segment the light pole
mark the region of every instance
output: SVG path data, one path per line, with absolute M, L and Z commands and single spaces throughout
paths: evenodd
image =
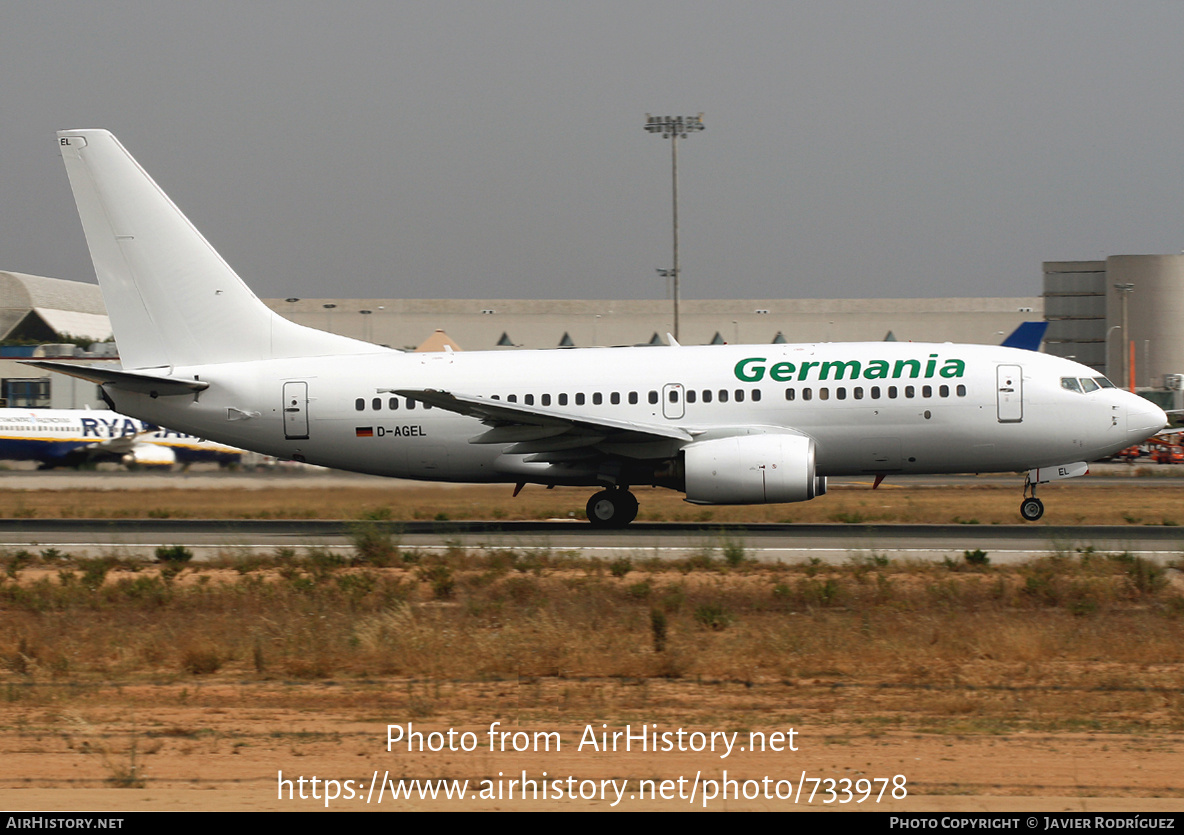
M 1105 373 L 1107 378 L 1111 377 L 1110 352 L 1110 337 L 1113 331 L 1121 329 L 1122 325 L 1114 325 L 1107 330 L 1105 340 Z
M 1134 283 L 1115 283 L 1113 287 L 1121 293 L 1122 342 L 1120 352 L 1120 364 L 1123 369 L 1123 386 L 1134 392 L 1133 369 L 1129 369 L 1127 356 L 1132 349 L 1127 346 L 1133 345 L 1128 327 L 1128 298 L 1134 287 Z
M 660 116 L 656 117 L 646 113 L 645 131 L 671 140 L 672 155 L 673 263 L 670 273 L 672 280 L 673 312 L 673 335 L 677 341 L 679 337 L 679 294 L 678 215 L 677 158 L 677 141 L 680 137 L 685 139 L 691 133 L 704 130 L 703 115 L 684 117 Z

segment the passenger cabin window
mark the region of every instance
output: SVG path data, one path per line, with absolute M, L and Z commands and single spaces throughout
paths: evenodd
M 610 401 L 612 405 L 619 405 L 621 401 L 620 392 L 612 392 L 610 396 Z
M 603 400 L 601 392 L 595 392 L 592 396 L 592 401 L 593 405 L 602 405 Z
M 584 392 L 580 392 L 575 394 L 575 404 L 580 406 L 585 405 L 586 398 Z
M 630 405 L 636 405 L 639 401 L 639 397 L 637 391 L 630 391 L 628 397 L 628 401 Z
M 648 395 L 648 400 L 650 404 L 657 404 L 659 401 L 659 396 L 657 391 L 651 390 Z
M 795 400 L 796 394 L 796 390 L 788 387 L 785 391 L 785 398 L 787 401 L 791 401 Z
M 965 385 L 959 384 L 956 389 L 957 396 L 962 397 L 966 396 L 967 390 Z
M 558 405 L 563 406 L 568 405 L 568 397 L 567 393 L 560 393 L 558 396 Z
M 718 399 L 720 403 L 724 403 L 728 402 L 729 398 L 729 394 L 727 390 L 720 390 L 718 393 Z
M 687 390 L 685 399 L 687 403 L 695 403 L 697 399 L 697 392 L 694 390 Z
M 365 407 L 365 402 L 364 398 L 357 398 L 355 402 L 355 409 L 358 411 L 364 411 Z
M 752 393 L 752 400 L 755 402 L 760 402 L 762 395 L 761 390 L 755 388 Z
M 388 401 L 388 408 L 393 411 L 398 409 L 398 398 L 394 397 L 390 397 Z
M 381 409 L 381 398 L 376 397 L 372 401 L 372 408 L 377 411 Z
M 546 406 L 551 405 L 551 396 L 548 392 L 541 395 L 541 405 Z
M 534 405 L 534 394 L 525 394 L 524 397 L 524 403 L 527 405 Z

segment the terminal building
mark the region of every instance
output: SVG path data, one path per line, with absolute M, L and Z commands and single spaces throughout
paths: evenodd
M 682 300 L 679 310 L 681 344 L 763 344 L 884 340 L 997 344 L 1023 322 L 1044 319 L 1049 323 L 1044 350 L 1091 366 L 1122 387 L 1133 387 L 1169 408 L 1179 408 L 1184 384 L 1184 255 L 1112 256 L 1102 261 L 1045 262 L 1042 296 L 1010 298 Z M 667 344 L 674 325 L 670 300 L 508 300 L 306 299 L 264 299 L 275 312 L 301 324 L 401 350 L 500 350 Z M 103 404 L 94 385 L 32 369 L 17 362 L 34 354 L 115 363 L 116 348 L 97 285 L 0 271 L 0 361 L 0 398 L 9 406 L 76 408 Z

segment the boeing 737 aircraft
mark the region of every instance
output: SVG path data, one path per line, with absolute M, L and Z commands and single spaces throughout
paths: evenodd
M 42 467 L 75 466 L 102 461 L 119 461 L 129 465 L 147 467 L 171 467 L 174 463 L 188 464 L 198 462 L 235 463 L 241 460 L 242 450 L 157 426 L 106 410 L 40 409 L 0 409 L 0 460 L 40 462 Z
M 614 526 L 630 523 L 638 509 L 631 485 L 656 485 L 682 491 L 693 504 L 801 502 L 825 493 L 827 476 L 1018 471 L 1029 470 L 1020 513 L 1029 520 L 1042 516 L 1036 484 L 1086 473 L 1087 463 L 1139 442 L 1165 426 L 1166 414 L 1151 402 L 1118 388 L 1086 366 L 1052 356 L 997 346 L 874 342 L 744 346 L 658 347 L 408 354 L 293 324 L 264 306 L 109 132 L 90 129 L 59 132 L 58 140 L 122 358 L 123 371 L 51 361 L 28 363 L 100 383 L 113 408 L 138 418 L 281 458 L 376 474 L 426 480 L 598 487 L 586 508 L 593 525 Z

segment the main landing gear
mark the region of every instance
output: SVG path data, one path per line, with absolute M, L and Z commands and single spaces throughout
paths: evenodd
M 638 501 L 627 488 L 613 488 L 598 492 L 589 499 L 586 508 L 588 518 L 592 525 L 598 527 L 622 527 L 635 520 L 638 510 Z

